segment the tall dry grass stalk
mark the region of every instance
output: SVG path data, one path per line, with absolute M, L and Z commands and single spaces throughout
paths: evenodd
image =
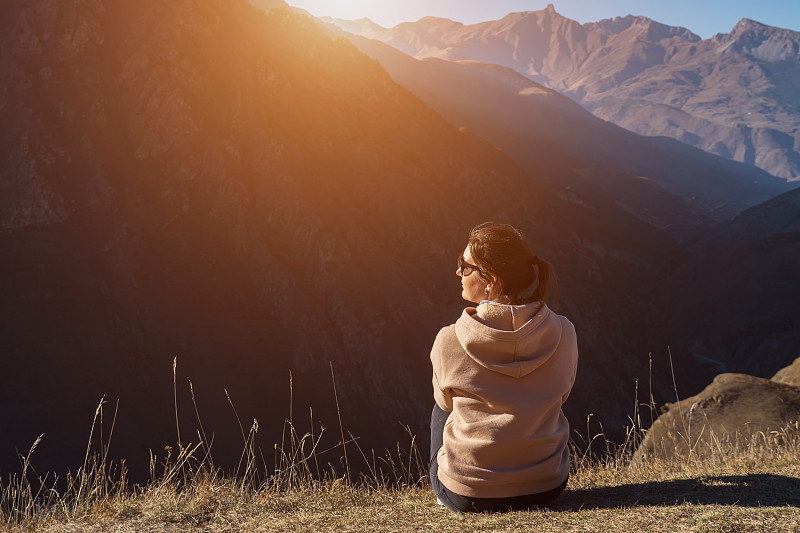
M 83 464 L 76 472 L 68 472 L 63 482 L 54 474 L 39 475 L 33 468 L 31 458 L 45 435 L 38 437 L 24 456 L 20 455 L 21 472 L 0 481 L 0 523 L 8 526 L 33 526 L 37 523 L 55 520 L 77 520 L 143 494 L 170 500 L 185 494 L 223 485 L 241 495 L 328 491 L 333 487 L 351 487 L 358 490 L 385 490 L 423 486 L 427 478 L 427 468 L 412 431 L 406 426 L 411 441 L 407 450 L 398 442 L 396 449 L 379 455 L 373 450 L 365 452 L 351 433 L 346 432 L 339 405 L 333 366 L 331 370 L 341 441 L 323 449 L 324 428 L 316 429 L 313 420 L 313 411 L 309 410 L 310 430 L 302 435 L 296 428 L 292 409 L 293 383 L 290 373 L 290 403 L 289 418 L 285 420 L 280 444 L 275 443 L 272 466 L 268 464 L 256 441 L 259 425 L 256 418 L 246 431 L 229 391 L 223 390 L 238 424 L 242 440 L 242 451 L 234 471 L 226 472 L 215 466 L 211 442 L 207 439 L 191 381 L 189 389 L 197 423 L 197 442 L 184 442 L 186 433 L 181 432 L 178 405 L 177 358 L 173 360 L 174 413 L 176 425 L 176 446 L 165 446 L 162 458 L 151 451 L 149 460 L 150 480 L 145 486 L 129 484 L 124 461 L 116 465 L 108 458 L 118 407 L 116 403 L 108 435 L 103 432 L 105 398 L 101 398 L 93 418 Z M 330 461 L 325 462 L 324 458 L 339 455 L 343 460 L 343 473 Z M 355 457 L 348 456 L 348 445 L 357 450 L 363 465 L 354 465 Z M 97 439 L 101 443 L 98 451 L 92 445 Z
M 117 412 L 116 405 L 107 436 L 103 429 L 105 398 L 101 399 L 94 415 L 83 466 L 73 473 L 68 472 L 63 482 L 50 473 L 40 476 L 32 466 L 32 455 L 44 436 L 37 438 L 25 455 L 20 455 L 21 472 L 0 481 L 0 523 L 8 528 L 35 529 L 41 524 L 70 522 L 97 515 L 125 516 L 134 501 L 143 500 L 165 502 L 190 501 L 195 503 L 214 500 L 222 492 L 252 501 L 269 501 L 277 495 L 301 494 L 303 498 L 326 498 L 336 491 L 345 491 L 354 501 L 364 494 L 389 494 L 400 491 L 428 490 L 427 461 L 423 458 L 417 438 L 407 426 L 409 442 L 382 453 L 362 448 L 357 437 L 346 431 L 339 409 L 334 372 L 330 367 L 339 422 L 339 442 L 323 448 L 324 428 L 317 429 L 313 422 L 313 412 L 309 410 L 310 430 L 302 434 L 296 428 L 292 407 L 293 383 L 290 375 L 290 415 L 284 422 L 281 442 L 274 445 L 272 465 L 268 465 L 256 442 L 259 425 L 255 418 L 247 431 L 227 390 L 226 396 L 239 426 L 242 440 L 242 451 L 235 470 L 226 472 L 216 467 L 212 455 L 212 444 L 206 437 L 191 381 L 189 387 L 197 421 L 197 442 L 183 444 L 177 413 L 177 392 L 175 402 L 177 447 L 167 446 L 163 458 L 150 454 L 150 481 L 143 486 L 129 484 L 124 462 L 113 464 L 108 458 Z M 769 433 L 760 433 L 731 445 L 716 439 L 712 455 L 691 454 L 673 461 L 655 460 L 639 465 L 632 461 L 633 454 L 647 433 L 641 419 L 654 419 L 658 412 L 651 393 L 645 403 L 639 403 L 637 383 L 635 406 L 622 443 L 608 441 L 601 423 L 598 431 L 591 432 L 592 414 L 587 417 L 586 434 L 576 430 L 570 443 L 572 455 L 570 486 L 582 488 L 607 484 L 618 484 L 656 478 L 670 472 L 706 472 L 739 464 L 756 465 L 798 457 L 800 450 L 800 422 Z M 324 458 L 333 456 L 344 459 L 344 471 L 339 470 Z M 173 383 L 176 388 L 177 361 L 173 361 Z M 91 450 L 98 430 L 100 449 Z

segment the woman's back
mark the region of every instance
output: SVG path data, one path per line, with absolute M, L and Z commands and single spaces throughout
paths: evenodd
M 577 346 L 574 328 L 567 319 L 554 313 L 542 302 L 516 306 L 482 302 L 477 308 L 467 308 L 456 323 L 440 330 L 431 353 L 435 401 L 444 411 L 452 411 L 444 428 L 443 445 L 438 452 L 439 477 L 449 489 L 465 496 L 484 498 L 508 497 L 547 491 L 556 487 L 567 477 L 569 465 L 568 447 L 569 427 L 560 407 L 573 385 L 577 362 Z
M 458 259 L 456 274 L 461 280 L 462 298 L 480 305 L 467 308 L 455 323 L 439 331 L 431 352 L 435 404 L 431 416 L 431 457 L 430 476 L 437 498 L 450 509 L 468 511 L 501 510 L 547 505 L 566 487 L 569 470 L 569 425 L 561 410 L 574 382 L 578 357 L 575 329 L 569 320 L 552 312 L 544 302 L 558 290 L 551 264 L 534 255 L 521 233 L 510 225 L 486 223 L 472 228 L 466 247 Z

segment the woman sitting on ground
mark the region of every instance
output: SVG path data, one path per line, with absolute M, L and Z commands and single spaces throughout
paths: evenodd
M 544 301 L 550 292 L 557 290 L 554 272 L 550 264 L 534 255 L 520 232 L 507 224 L 484 223 L 472 229 L 466 247 L 459 259 L 456 274 L 461 277 L 463 299 L 479 305 L 466 308 L 456 323 L 439 330 L 432 349 L 434 406 L 431 418 L 431 459 L 430 476 L 438 501 L 453 511 L 475 512 L 526 509 L 547 505 L 565 489 L 569 471 L 569 425 L 561 409 L 574 383 L 578 356 L 575 330 L 571 322 L 548 308 Z

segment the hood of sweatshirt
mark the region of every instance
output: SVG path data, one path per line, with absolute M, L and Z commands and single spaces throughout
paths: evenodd
M 507 305 L 484 301 L 479 306 L 465 309 L 455 325 L 456 336 L 467 354 L 479 364 L 488 369 L 512 377 L 522 377 L 537 369 L 555 353 L 561 339 L 562 323 L 559 316 L 551 311 L 543 302 L 537 302 L 521 305 Z

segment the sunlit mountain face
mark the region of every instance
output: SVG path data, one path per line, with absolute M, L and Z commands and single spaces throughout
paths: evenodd
M 509 68 L 478 61 L 451 61 L 434 58 L 418 60 L 376 39 L 369 39 L 344 32 L 334 25 L 327 26 L 351 40 L 360 50 L 378 60 L 396 81 L 413 92 L 452 123 L 471 130 L 505 151 L 530 173 L 565 187 L 571 187 L 594 199 L 601 198 L 647 223 L 666 230 L 682 239 L 691 239 L 711 223 L 728 220 L 742 210 L 790 189 L 792 185 L 753 166 L 730 161 L 669 139 L 640 136 L 597 118 L 570 99 L 527 78 Z
M 551 5 L 547 9 L 510 14 L 500 20 L 467 25 L 446 19 L 430 17 L 384 29 L 361 21 L 330 20 L 348 31 L 381 40 L 414 57 L 482 61 L 510 67 L 530 79 L 573 98 L 597 116 L 640 134 L 669 137 L 720 156 L 756 166 L 784 179 L 793 180 L 800 178 L 800 154 L 798 150 L 798 86 L 800 33 L 743 19 L 728 33 L 703 40 L 688 29 L 665 25 L 645 17 L 628 16 L 582 24 L 558 14 Z
M 671 337 L 658 293 L 663 280 L 694 254 L 677 246 L 675 237 L 592 194 L 524 169 L 489 142 L 450 123 L 393 80 L 379 64 L 308 18 L 283 7 L 227 0 L 115 2 L 9 2 L 0 7 L 3 53 L 0 57 L 0 113 L 3 121 L 0 186 L 0 344 L 6 371 L 0 379 L 4 409 L 0 415 L 0 471 L 17 469 L 17 450 L 25 450 L 44 432 L 33 461 L 39 472 L 82 465 L 96 406 L 105 397 L 103 435 L 117 409 L 111 455 L 125 460 L 135 479 L 147 476 L 149 456 L 177 443 L 176 406 L 182 444 L 212 439 L 216 464 L 235 468 L 242 445 L 238 416 L 246 430 L 255 418 L 265 465 L 289 415 L 302 435 L 312 424 L 336 445 L 338 417 L 365 450 L 393 448 L 410 440 L 404 424 L 424 442 L 431 403 L 429 349 L 437 329 L 455 320 L 463 309 L 455 262 L 471 225 L 491 219 L 518 224 L 540 255 L 557 265 L 563 298 L 553 306 L 574 320 L 580 340 L 581 369 L 566 411 L 576 427 L 592 412 L 610 434 L 622 427 L 638 383 L 647 383 L 652 362 L 653 394 L 661 402 L 672 394 L 667 345 L 689 391 L 706 383 L 708 368 L 695 362 L 682 338 Z M 335 450 L 326 460 L 338 464 Z

